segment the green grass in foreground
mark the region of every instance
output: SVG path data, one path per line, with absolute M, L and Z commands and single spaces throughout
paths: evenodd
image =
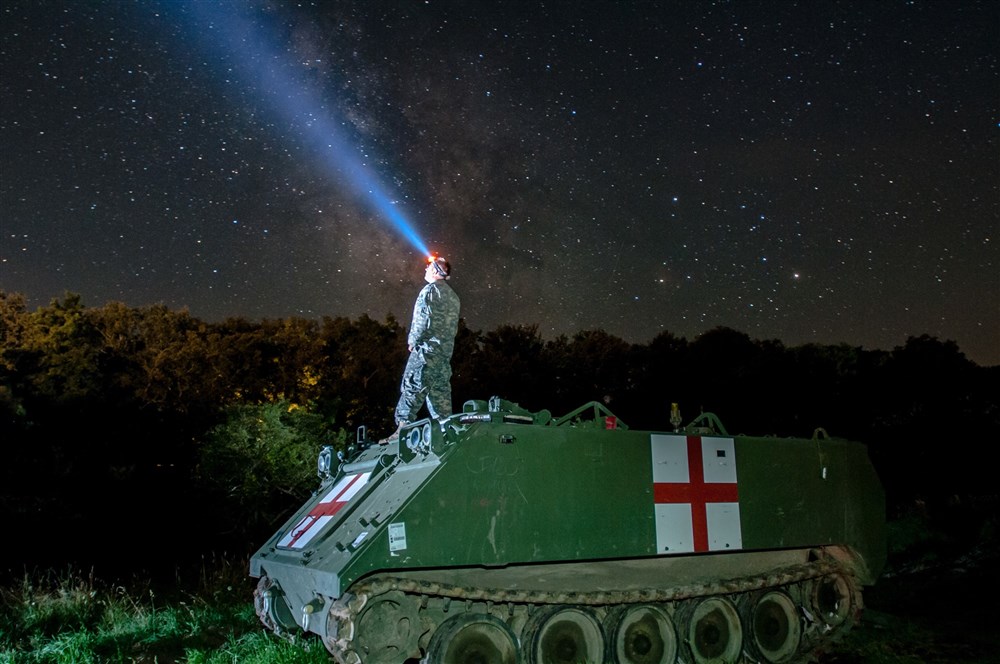
M 72 572 L 26 575 L 12 587 L 0 589 L 0 664 L 77 664 L 125 662 L 147 664 L 328 664 L 331 660 L 319 641 L 312 639 L 292 643 L 273 636 L 260 625 L 249 599 L 253 585 L 244 575 L 245 566 L 220 565 L 212 575 L 203 573 L 197 582 L 176 582 L 178 588 L 194 588 L 194 592 L 177 592 L 165 599 L 140 583 L 130 588 L 103 585 L 88 576 Z M 850 633 L 838 653 L 820 659 L 825 664 L 915 664 L 927 662 L 978 661 L 973 648 L 955 660 L 955 643 L 937 644 L 935 636 L 889 615 L 870 610 L 864 624 Z
M 196 579 L 176 579 L 167 596 L 140 582 L 126 586 L 102 584 L 90 576 L 74 572 L 27 574 L 10 586 L 0 588 L 0 664 L 97 663 L 188 664 L 329 664 L 330 658 L 318 640 L 310 639 L 294 644 L 277 638 L 263 629 L 254 613 L 250 599 L 254 582 L 246 577 L 245 559 L 235 564 L 216 560 L 206 561 Z M 987 591 L 1000 583 L 1000 567 L 997 519 L 991 516 L 974 547 L 957 547 L 916 518 L 890 525 L 890 551 L 903 551 L 874 587 L 865 589 L 867 607 L 861 625 L 847 634 L 845 640 L 816 660 L 821 664 L 1000 664 L 1000 636 L 991 627 L 1000 617 L 993 595 Z M 941 554 L 961 549 L 962 556 Z
M 195 594 L 179 594 L 168 599 L 160 598 L 151 588 L 127 589 L 122 586 L 105 586 L 87 576 L 76 573 L 25 575 L 18 584 L 0 590 L 0 664 L 99 663 L 108 662 L 218 664 L 228 663 L 329 664 L 328 652 L 315 640 L 293 644 L 268 634 L 259 622 L 248 599 L 251 590 L 246 579 L 228 570 L 209 579 L 203 575 Z

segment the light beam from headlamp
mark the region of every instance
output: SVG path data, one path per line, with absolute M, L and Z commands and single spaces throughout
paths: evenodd
M 271 45 L 277 41 L 262 25 L 260 17 L 250 18 L 237 11 L 241 4 L 212 1 L 190 0 L 182 4 L 182 13 L 200 28 L 208 31 L 207 47 L 232 55 L 239 74 L 246 83 L 255 84 L 271 111 L 286 124 L 301 126 L 304 134 L 302 143 L 316 154 L 331 177 L 340 174 L 350 190 L 374 208 L 422 255 L 429 255 L 429 250 L 395 199 L 389 195 L 371 168 L 358 157 L 360 150 L 347 139 L 335 120 L 324 109 L 324 105 L 312 89 L 294 70 L 300 65 L 290 59 L 287 52 Z

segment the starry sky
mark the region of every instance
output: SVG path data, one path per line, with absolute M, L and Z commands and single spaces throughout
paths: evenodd
M 565 2 L 190 0 L 3 0 L 0 11 L 0 290 L 24 293 L 35 307 L 72 290 L 91 307 L 118 300 L 134 307 L 162 303 L 208 320 L 370 315 L 379 320 L 392 311 L 405 325 L 423 274 L 421 242 L 450 260 L 468 326 L 485 331 L 502 324 L 537 324 L 544 339 L 595 327 L 640 344 L 664 330 L 690 338 L 719 325 L 793 345 L 815 342 L 890 349 L 921 333 L 955 341 L 971 360 L 1000 365 L 1000 75 L 1000 4 L 993 0 Z

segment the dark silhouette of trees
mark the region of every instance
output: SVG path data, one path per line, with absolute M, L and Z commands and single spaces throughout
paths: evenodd
M 62 556 L 68 542 L 92 543 L 94 529 L 127 522 L 136 532 L 127 551 L 108 538 L 99 557 L 116 550 L 120 562 L 136 562 L 135 548 L 155 549 L 162 559 L 220 546 L 252 546 L 300 503 L 285 496 L 309 490 L 315 454 L 323 443 L 341 447 L 365 424 L 375 439 L 392 430 L 400 377 L 406 360 L 406 330 L 394 318 L 246 320 L 238 317 L 213 324 L 160 305 L 137 308 L 114 302 L 90 309 L 73 293 L 31 312 L 20 294 L 0 292 L 0 481 L 0 514 L 22 541 L 38 544 L 7 555 Z M 598 329 L 545 341 L 535 325 L 504 325 L 486 332 L 469 329 L 461 321 L 453 361 L 454 410 L 466 400 L 500 396 L 532 410 L 547 409 L 559 416 L 593 399 L 605 404 L 633 429 L 669 430 L 670 403 L 679 403 L 685 423 L 704 411 L 715 411 L 731 433 L 808 437 L 816 427 L 867 443 L 895 506 L 996 494 L 986 464 L 976 462 L 1000 436 L 1000 367 L 980 367 L 969 361 L 953 342 L 922 335 L 893 350 L 868 350 L 843 344 L 788 347 L 776 340 L 757 340 L 732 328 L 713 328 L 690 341 L 665 331 L 646 344 L 631 344 Z
M 479 399 L 494 395 L 519 394 L 523 405 L 528 408 L 540 409 L 545 407 L 545 396 L 552 388 L 547 379 L 551 372 L 546 371 L 548 359 L 544 354 L 545 345 L 538 332 L 537 326 L 523 326 L 503 325 L 492 331 L 474 334 L 474 339 L 468 338 L 471 333 L 466 335 L 465 344 L 456 344 L 457 367 L 461 370 L 463 399 Z
M 909 338 L 904 346 L 896 348 L 885 357 L 881 372 L 872 377 L 879 407 L 871 409 L 867 435 L 873 455 L 880 466 L 893 471 L 884 473 L 884 481 L 893 495 L 912 495 L 924 498 L 946 498 L 982 492 L 995 484 L 990 464 L 981 462 L 1000 438 L 1000 385 L 997 367 L 983 369 L 966 359 L 953 341 L 942 341 L 927 335 Z
M 356 322 L 345 318 L 324 319 L 320 334 L 324 356 L 317 363 L 317 401 L 327 414 L 351 429 L 364 425 L 388 432 L 394 429 L 393 414 L 398 396 L 399 383 L 407 355 L 405 330 L 390 316 L 383 324 L 363 314 Z

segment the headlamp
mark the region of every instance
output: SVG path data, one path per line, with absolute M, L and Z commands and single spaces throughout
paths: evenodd
M 429 265 L 433 266 L 436 274 L 442 277 L 446 277 L 448 276 L 443 266 L 439 262 L 439 257 L 432 254 L 428 256 L 427 261 Z

